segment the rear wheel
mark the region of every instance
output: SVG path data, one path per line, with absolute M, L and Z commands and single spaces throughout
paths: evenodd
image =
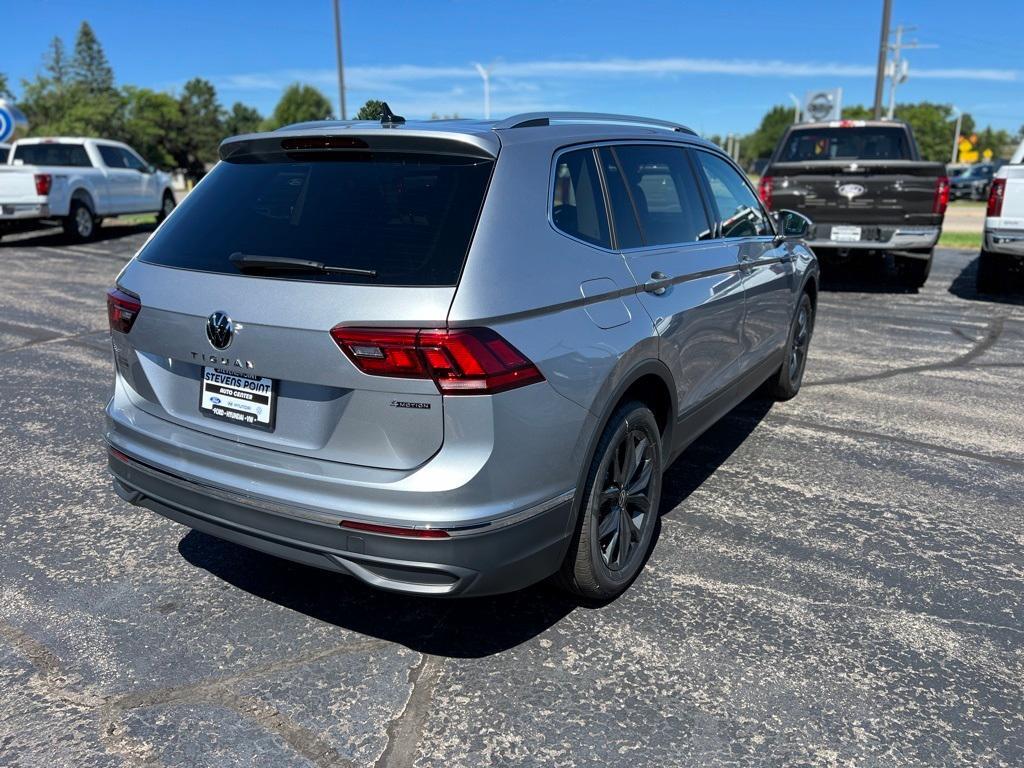
M 660 499 L 662 468 L 662 451 L 660 431 L 652 411 L 643 403 L 632 401 L 619 407 L 608 423 L 595 451 L 587 477 L 576 532 L 560 574 L 563 586 L 575 594 L 589 600 L 604 601 L 616 597 L 625 591 L 642 569 L 654 534 Z
M 814 309 L 809 294 L 803 293 L 792 322 L 786 352 L 786 357 L 775 378 L 772 393 L 776 399 L 785 400 L 793 398 L 798 392 L 801 386 L 814 325 Z
M 926 258 L 895 256 L 895 262 L 898 279 L 905 288 L 921 288 L 926 282 L 930 273 L 932 262 L 932 252 L 928 250 Z
M 162 222 L 173 210 L 177 206 L 173 195 L 170 190 L 166 190 L 163 195 L 160 210 L 158 211 L 156 219 L 158 223 Z
M 977 293 L 992 294 L 1000 292 L 1007 273 L 1005 261 L 995 254 L 983 250 L 979 253 L 976 280 L 976 289 Z
M 70 207 L 69 215 L 63 221 L 63 228 L 66 235 L 76 241 L 83 242 L 92 239 L 95 235 L 97 228 L 97 223 L 93 213 L 88 204 L 80 200 L 73 200 Z

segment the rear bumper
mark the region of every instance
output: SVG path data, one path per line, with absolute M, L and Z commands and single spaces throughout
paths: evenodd
M 198 483 L 147 465 L 112 449 L 107 458 L 117 494 L 130 503 L 142 506 L 199 531 L 286 559 L 353 576 L 373 587 L 411 594 L 439 596 L 485 595 L 521 589 L 550 575 L 559 567 L 566 550 L 571 529 L 572 494 L 565 494 L 507 519 L 501 524 L 490 524 L 479 530 L 453 531 L 449 538 L 423 539 L 342 529 L 339 520 L 301 508 L 291 507 Z
M 1024 230 L 1020 229 L 1013 230 L 1009 229 L 985 229 L 984 236 L 984 250 L 994 253 L 1024 258 Z
M 874 238 L 855 241 L 837 241 L 831 239 L 831 231 L 834 224 L 820 224 L 815 226 L 815 237 L 807 243 L 813 248 L 830 249 L 892 251 L 917 251 L 931 249 L 936 245 L 941 234 L 941 226 L 894 226 L 858 225 L 864 230 L 871 230 Z M 927 254 L 915 254 L 923 258 L 927 258 Z
M 49 218 L 51 214 L 48 204 L 0 204 L 0 222 L 13 222 L 36 219 Z

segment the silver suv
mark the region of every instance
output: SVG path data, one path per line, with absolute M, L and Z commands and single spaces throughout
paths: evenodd
M 409 123 L 387 111 L 382 122 L 313 122 L 225 140 L 220 162 L 169 217 L 121 273 L 107 298 L 116 376 L 106 427 L 110 469 L 119 496 L 201 531 L 276 555 L 349 575 L 375 587 L 425 595 L 477 595 L 518 589 L 557 573 L 564 585 L 587 599 L 609 599 L 626 589 L 644 564 L 656 528 L 662 472 L 693 439 L 765 382 L 780 399 L 794 396 L 800 386 L 814 320 L 819 267 L 801 240 L 807 221 L 789 212 L 768 216 L 743 173 L 720 149 L 673 123 L 621 116 L 559 113 L 527 114 L 496 122 L 448 121 Z

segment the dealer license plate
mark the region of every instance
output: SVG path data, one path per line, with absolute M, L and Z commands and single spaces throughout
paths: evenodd
M 276 387 L 273 379 L 211 367 L 204 367 L 201 388 L 200 412 L 205 415 L 240 425 L 273 431 L 275 421 L 276 399 Z
M 862 228 L 858 226 L 837 225 L 831 228 L 830 239 L 835 242 L 856 242 L 861 240 L 862 232 Z

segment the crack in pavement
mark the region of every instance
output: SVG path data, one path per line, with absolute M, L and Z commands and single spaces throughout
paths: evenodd
M 811 387 L 830 386 L 888 379 L 897 376 L 965 366 L 994 346 L 1002 332 L 1008 316 L 1002 315 L 993 319 L 983 337 L 968 351 L 950 360 L 891 369 L 867 374 L 862 374 L 804 383 L 803 387 Z
M 35 339 L 31 340 L 19 345 L 0 349 L 0 354 L 4 354 L 18 351 L 40 345 L 67 342 L 75 342 L 87 337 L 106 333 L 108 329 L 101 329 L 97 330 L 92 330 L 77 334 Z
M 374 768 L 405 768 L 412 765 L 423 728 L 429 714 L 434 690 L 439 679 L 442 663 L 439 658 L 423 653 L 419 663 L 411 669 L 409 680 L 411 688 L 409 697 L 403 710 L 389 724 L 386 732 L 387 744 L 381 755 L 374 763 Z

